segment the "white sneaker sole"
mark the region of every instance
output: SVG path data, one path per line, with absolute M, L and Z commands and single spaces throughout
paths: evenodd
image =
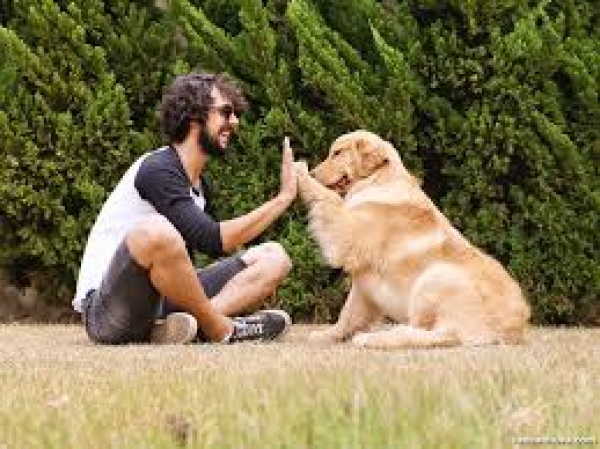
M 175 312 L 170 314 L 165 318 L 156 322 L 151 333 L 150 342 L 157 344 L 184 344 L 192 342 L 197 335 L 198 327 L 196 320 L 192 315 L 184 312 Z

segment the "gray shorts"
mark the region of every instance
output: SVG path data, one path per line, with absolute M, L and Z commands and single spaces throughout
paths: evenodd
M 93 341 L 106 344 L 119 344 L 148 342 L 155 319 L 178 310 L 168 299 L 162 297 L 151 283 L 146 270 L 133 259 L 124 241 L 118 248 L 98 289 L 90 291 L 83 302 L 83 319 L 88 336 Z M 246 268 L 245 262 L 237 255 L 222 260 L 197 271 L 198 277 L 208 297 L 214 297 L 231 278 Z

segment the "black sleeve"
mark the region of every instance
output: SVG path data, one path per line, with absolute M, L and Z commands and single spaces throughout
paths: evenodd
M 148 159 L 141 164 L 135 179 L 135 187 L 143 199 L 151 203 L 156 210 L 170 221 L 181 234 L 188 248 L 201 251 L 213 257 L 223 255 L 222 241 L 219 223 L 195 204 L 190 194 L 190 184 L 188 178 L 176 165 L 163 163 L 159 160 Z

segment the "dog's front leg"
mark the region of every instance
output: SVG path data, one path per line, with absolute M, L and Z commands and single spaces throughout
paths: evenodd
M 311 341 L 320 342 L 335 342 L 342 341 L 352 336 L 358 332 L 366 329 L 375 322 L 382 316 L 378 309 L 364 296 L 361 293 L 357 286 L 353 285 L 336 324 L 324 330 L 312 332 L 309 337 Z
M 296 162 L 295 166 L 298 176 L 298 185 L 301 198 L 306 204 L 309 210 L 311 231 L 318 243 L 327 262 L 334 267 L 341 267 L 347 270 L 355 268 L 348 256 L 352 244 L 347 239 L 351 234 L 352 220 L 344 206 L 344 202 L 338 194 L 327 188 L 310 176 L 305 162 Z

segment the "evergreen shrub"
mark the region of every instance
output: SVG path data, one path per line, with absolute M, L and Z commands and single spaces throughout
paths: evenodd
M 162 88 L 175 74 L 197 69 L 226 72 L 239 80 L 251 103 L 234 149 L 228 158 L 210 163 L 208 176 L 215 192 L 218 217 L 228 218 L 248 211 L 277 192 L 282 139 L 290 135 L 297 158 L 307 159 L 311 165 L 324 158 L 332 141 L 341 134 L 361 127 L 377 133 L 394 144 L 408 167 L 423 180 L 423 188 L 466 237 L 502 261 L 526 289 L 537 322 L 593 324 L 600 320 L 600 102 L 600 6 L 596 0 L 473 1 L 445 0 L 263 0 L 170 0 L 162 11 L 149 2 L 20 0 L 0 4 L 0 54 L 7 55 L 0 69 L 0 137 L 4 156 L 0 162 L 0 258 L 15 271 L 50 273 L 66 293 L 71 291 L 85 237 L 104 198 L 135 156 L 161 143 L 156 122 L 156 105 Z M 295 319 L 334 320 L 347 290 L 341 274 L 326 267 L 306 229 L 306 212 L 297 204 L 261 238 L 282 241 L 296 266 L 274 301 L 293 312 Z

